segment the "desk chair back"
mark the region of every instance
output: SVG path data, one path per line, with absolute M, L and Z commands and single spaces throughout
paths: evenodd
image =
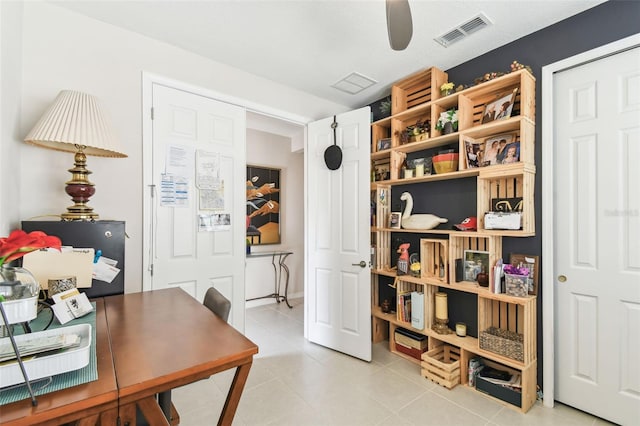
M 202 304 L 206 307 L 221 318 L 227 323 L 228 319 L 231 307 L 231 302 L 225 297 L 216 289 L 212 287 L 207 290 Z

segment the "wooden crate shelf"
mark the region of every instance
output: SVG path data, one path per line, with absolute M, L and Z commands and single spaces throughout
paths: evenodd
M 523 337 L 523 360 L 521 361 L 524 365 L 528 365 L 535 360 L 537 355 L 535 342 L 536 336 L 536 299 L 532 297 L 524 299 L 522 304 L 516 304 L 505 301 L 491 299 L 479 298 L 478 303 L 478 328 L 481 333 L 491 327 L 519 334 Z
M 494 278 L 492 268 L 498 260 L 502 258 L 502 239 L 498 236 L 484 235 L 477 232 L 463 232 L 455 235 L 451 235 L 450 240 L 450 251 L 449 255 L 450 263 L 449 265 L 450 271 L 455 271 L 455 266 L 456 259 L 462 259 L 464 266 L 464 254 L 466 250 L 489 252 L 489 271 L 485 271 L 489 276 L 489 283 Z M 462 280 L 456 284 L 460 285 L 476 285 L 476 282 Z M 453 272 L 454 278 L 450 281 L 455 281 L 455 272 Z
M 491 200 L 497 198 L 522 198 L 521 208 L 522 214 L 522 228 L 520 232 L 515 230 L 508 231 L 514 233 L 530 234 L 535 232 L 534 188 L 535 184 L 535 166 L 525 163 L 515 163 L 508 165 L 504 165 L 499 168 L 486 167 L 480 169 L 477 181 L 477 209 L 478 229 L 484 231 L 500 231 L 498 230 L 486 230 L 484 224 L 484 215 L 491 210 Z
M 396 349 L 395 328 L 402 327 L 426 336 L 428 350 L 435 350 L 433 358 L 446 364 L 458 363 L 457 377 L 440 364 L 437 383 L 450 388 L 457 383 L 468 384 L 468 362 L 474 355 L 497 363 L 501 368 L 520 373 L 522 377 L 522 396 L 519 411 L 527 412 L 536 401 L 537 360 L 536 345 L 536 296 L 516 297 L 505 294 L 494 294 L 490 287 L 481 287 L 476 281 L 455 281 L 455 260 L 464 258 L 464 250 L 489 252 L 489 283 L 494 282 L 493 267 L 502 256 L 503 237 L 523 237 L 535 235 L 534 198 L 535 172 L 535 78 L 526 70 L 516 71 L 444 97 L 440 96 L 439 88 L 447 79 L 447 74 L 433 67 L 411 75 L 392 86 L 392 116 L 372 123 L 372 160 L 389 159 L 390 179 L 372 184 L 372 191 L 376 191 L 377 215 L 371 231 L 376 244 L 376 263 L 373 271 L 372 322 L 374 343 L 388 339 L 390 351 L 415 363 L 421 361 Z M 388 224 L 392 190 L 398 186 L 435 183 L 455 179 L 476 179 L 476 216 L 478 220 L 478 231 L 466 232 L 445 229 L 421 230 L 391 229 Z M 435 294 L 441 288 L 477 295 L 479 334 L 494 326 L 500 338 L 506 331 L 522 335 L 522 346 L 517 346 L 514 358 L 481 347 L 480 338 L 458 336 L 454 334 L 439 334 L 433 330 Z M 464 153 L 466 139 L 478 145 L 507 133 L 520 143 L 519 163 L 468 168 Z M 418 330 L 396 312 L 382 313 L 377 294 L 380 285 L 393 280 L 397 295 L 414 291 L 421 292 L 424 298 L 424 329 Z M 451 173 L 427 175 L 405 179 L 400 167 L 406 155 L 427 156 L 447 147 L 456 147 L 460 153 L 459 170 Z M 522 230 L 500 230 L 484 229 L 484 214 L 491 210 L 491 198 L 522 198 Z M 397 276 L 390 264 L 396 238 L 404 238 L 407 233 L 420 240 L 421 277 Z M 511 117 L 482 123 L 485 106 L 513 92 L 514 88 L 516 94 Z M 409 126 L 428 119 L 432 122 L 428 139 L 400 144 L 400 135 Z M 434 128 L 440 114 L 452 108 L 458 108 L 458 131 L 445 135 Z M 391 148 L 378 152 L 375 140 L 391 137 Z M 444 356 L 444 346 L 455 348 L 457 358 Z M 444 277 L 440 276 L 440 258 L 446 266 Z M 502 350 L 500 341 L 492 347 Z
M 430 102 L 440 97 L 440 93 L 439 89 L 441 85 L 447 82 L 448 74 L 435 67 L 433 67 L 417 72 L 395 83 L 392 87 L 391 93 L 392 99 L 392 116 L 418 105 Z
M 421 278 L 429 279 L 445 284 L 449 282 L 449 260 L 448 241 L 443 239 L 420 239 Z

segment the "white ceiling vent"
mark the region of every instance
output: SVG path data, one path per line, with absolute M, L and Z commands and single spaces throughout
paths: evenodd
M 350 94 L 356 94 L 369 87 L 377 83 L 378 82 L 357 72 L 352 72 L 352 73 L 343 78 L 331 86 L 336 89 Z
M 435 41 L 436 41 L 445 47 L 447 47 L 473 33 L 492 24 L 491 20 L 484 14 L 480 12 L 480 14 L 465 22 L 459 25 L 455 28 L 436 38 Z

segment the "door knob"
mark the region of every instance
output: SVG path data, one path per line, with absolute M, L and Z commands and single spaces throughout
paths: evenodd
M 567 281 L 567 277 L 564 275 L 559 275 L 557 279 L 558 279 L 559 282 L 565 282 Z
M 361 266 L 359 267 L 364 268 L 366 267 L 366 263 L 365 261 L 361 261 L 358 263 L 353 263 L 352 266 Z

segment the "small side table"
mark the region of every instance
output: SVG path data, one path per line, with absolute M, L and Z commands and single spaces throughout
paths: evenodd
M 248 299 L 246 300 L 248 301 L 266 298 L 275 298 L 278 304 L 283 300 L 289 308 L 292 308 L 288 301 L 288 289 L 290 272 L 288 267 L 285 263 L 286 258 L 294 252 L 287 251 L 273 251 L 271 252 L 261 252 L 251 253 L 246 255 L 247 258 L 271 257 L 275 275 L 274 286 L 274 293 L 264 296 Z M 283 279 L 283 271 L 285 275 L 284 281 L 285 285 L 284 290 L 284 295 L 281 295 L 281 286 Z

